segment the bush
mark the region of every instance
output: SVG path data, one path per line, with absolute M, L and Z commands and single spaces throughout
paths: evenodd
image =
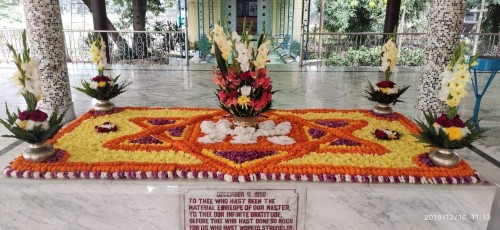
M 328 66 L 380 66 L 381 46 L 373 47 L 368 47 L 362 46 L 358 49 L 350 48 L 346 52 L 338 53 L 333 53 L 329 55 L 325 55 L 324 65 Z M 418 49 L 420 48 L 413 49 L 406 47 L 404 47 L 399 58 L 398 65 L 413 66 L 420 66 L 423 61 L 424 53 L 423 49 Z
M 358 49 L 349 48 L 347 52 L 345 52 L 338 54 L 332 53 L 325 61 L 325 65 L 330 66 L 376 66 L 380 65 L 380 59 L 381 47 L 369 47 L 362 46 Z
M 399 60 L 398 65 L 411 66 L 419 66 L 422 64 L 424 56 L 424 50 L 419 48 L 413 49 L 406 47 L 404 47 L 399 57 Z

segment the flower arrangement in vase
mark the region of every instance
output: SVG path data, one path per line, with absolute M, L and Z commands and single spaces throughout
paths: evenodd
M 25 149 L 23 156 L 26 161 L 33 162 L 38 162 L 43 161 L 54 155 L 55 151 L 52 145 L 46 143 L 46 141 L 54 136 L 63 126 L 62 122 L 66 111 L 58 116 L 59 112 L 57 106 L 50 117 L 44 112 L 36 108 L 38 102 L 42 97 L 41 83 L 39 76 L 37 60 L 30 57 L 30 52 L 27 43 L 25 30 L 22 34 L 22 42 L 23 48 L 22 52 L 18 53 L 11 44 L 7 44 L 8 48 L 13 54 L 13 59 L 17 69 L 12 78 L 13 82 L 20 88 L 19 92 L 23 97 L 27 105 L 27 109 L 23 111 L 17 109 L 17 112 L 11 113 L 6 105 L 7 120 L 0 119 L 0 123 L 6 127 L 13 135 L 1 135 L 4 137 L 15 138 L 29 143 L 29 147 Z
M 416 121 L 422 131 L 420 135 L 416 135 L 420 142 L 428 144 L 429 146 L 438 148 L 429 153 L 429 158 L 435 165 L 450 168 L 456 167 L 460 163 L 461 159 L 453 150 L 466 147 L 479 138 L 486 129 L 480 130 L 478 124 L 471 119 L 464 122 L 458 114 L 459 103 L 467 94 L 466 85 L 471 82 L 471 75 L 469 71 L 470 67 L 476 65 L 476 56 L 471 59 L 467 64 L 464 59 L 466 47 L 463 42 L 454 50 L 452 60 L 441 75 L 442 79 L 439 95 L 440 99 L 446 104 L 446 112 L 438 115 L 431 112 L 424 112 L 425 121 Z
M 257 115 L 268 110 L 272 107 L 272 98 L 274 91 L 272 91 L 272 82 L 265 65 L 268 61 L 269 46 L 270 42 L 265 32 L 261 34 L 257 44 L 257 50 L 253 50 L 252 37 L 249 32 L 249 28 L 244 26 L 241 36 L 236 32 L 228 29 L 220 25 L 216 25 L 210 35 L 213 45 L 212 50 L 217 61 L 218 69 L 213 71 L 215 76 L 214 81 L 218 86 L 216 94 L 218 98 L 221 108 L 233 115 L 233 123 L 237 126 L 256 126 L 257 122 Z
M 373 112 L 377 114 L 392 114 L 393 111 L 389 104 L 395 104 L 402 101 L 398 99 L 410 86 L 406 86 L 400 89 L 396 88 L 396 83 L 390 80 L 391 75 L 396 66 L 397 60 L 397 48 L 395 42 L 394 44 L 395 34 L 382 46 L 381 67 L 379 68 L 383 73 L 384 71 L 385 79 L 386 80 L 378 82 L 374 87 L 369 81 L 369 88 L 365 92 L 369 95 L 365 97 L 368 99 L 368 100 L 378 102 L 378 105 L 373 108 Z
M 104 112 L 113 110 L 116 106 L 109 100 L 119 95 L 125 91 L 124 89 L 131 83 L 123 84 L 119 84 L 117 83 L 119 76 L 114 77 L 109 77 L 104 75 L 104 69 L 106 65 L 106 56 L 105 49 L 106 47 L 100 34 L 99 33 L 92 42 L 90 49 L 90 53 L 92 61 L 97 67 L 98 75 L 91 79 L 90 83 L 82 79 L 82 88 L 74 87 L 76 89 L 81 92 L 86 94 L 91 97 L 98 101 L 94 104 L 94 110 Z

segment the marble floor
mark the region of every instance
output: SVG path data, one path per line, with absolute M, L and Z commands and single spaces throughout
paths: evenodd
M 274 95 L 274 108 L 337 108 L 341 109 L 356 108 L 367 109 L 372 107 L 373 103 L 363 98 L 364 92 L 368 85 L 368 81 L 375 82 L 384 77 L 378 73 L 376 68 L 326 68 L 308 67 L 300 68 L 295 65 L 270 65 L 269 67 L 273 81 L 273 88 L 280 91 Z M 112 100 L 119 106 L 181 107 L 219 107 L 213 93 L 214 87 L 209 65 L 197 65 L 193 64 L 188 67 L 140 66 L 116 65 L 110 66 L 106 72 L 111 75 L 121 74 L 121 81 L 129 81 L 133 83 L 127 88 L 127 92 Z M 460 150 L 460 155 L 478 171 L 483 179 L 483 183 L 492 187 L 500 184 L 500 119 L 500 102 L 498 98 L 500 87 L 500 81 L 495 79 L 484 97 L 480 114 L 481 126 L 491 128 L 486 134 L 486 137 L 474 143 L 474 147 Z M 417 93 L 417 84 L 420 73 L 417 68 L 399 68 L 394 75 L 394 80 L 400 85 L 411 85 L 410 89 L 400 98 L 407 103 L 398 104 L 393 108 L 409 117 L 414 117 L 419 112 L 414 109 L 414 105 Z M 13 65 L 0 65 L 0 96 L 8 105 L 11 110 L 17 107 L 24 108 L 24 102 L 20 96 L 16 95 L 16 89 L 9 80 L 15 69 Z M 0 167 L 2 168 L 17 155 L 24 145 L 12 139 L 0 138 Z M 88 79 L 96 74 L 91 64 L 69 64 L 69 71 L 71 86 L 79 86 L 81 79 Z M 71 90 L 77 116 L 91 108 L 92 100 L 85 95 L 73 89 Z M 474 104 L 474 98 L 471 93 L 464 101 L 459 112 L 466 118 L 471 117 Z M 4 117 L 5 108 L 0 105 L 0 116 Z M 7 134 L 6 130 L 1 126 L 0 134 Z M 412 189 L 409 187 L 397 187 L 397 189 Z M 434 191 L 435 187 L 425 187 L 430 189 Z

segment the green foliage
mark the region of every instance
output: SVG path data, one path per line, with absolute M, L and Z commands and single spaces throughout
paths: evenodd
M 325 62 L 325 65 L 330 66 L 355 66 L 353 65 L 362 66 L 376 66 L 380 65 L 380 60 L 381 46 L 374 47 L 370 47 L 362 46 L 358 48 L 360 49 L 349 48 L 347 52 L 339 54 L 333 54 L 329 55 Z
M 79 91 L 86 94 L 91 97 L 100 100 L 108 100 L 113 98 L 124 92 L 126 87 L 132 83 L 130 82 L 126 84 L 118 84 L 117 81 L 118 80 L 120 76 L 118 76 L 114 78 L 111 78 L 111 82 L 113 82 L 113 84 L 108 84 L 107 83 L 105 87 L 99 87 L 96 89 L 90 87 L 90 83 L 86 81 L 82 80 L 82 88 L 78 87 L 72 87 Z
M 381 47 L 369 47 L 362 46 L 358 49 L 350 47 L 347 52 L 339 53 L 333 53 L 327 56 L 324 62 L 326 66 L 380 66 L 380 57 Z M 418 48 L 412 49 L 405 46 L 399 56 L 398 61 L 398 65 L 413 66 L 420 66 L 423 61 L 424 53 L 423 49 Z
M 331 54 L 326 60 L 325 58 L 324 64 L 327 66 L 351 66 L 352 63 L 346 58 L 341 56 L 342 55 L 335 54 Z M 313 57 L 312 55 L 308 58 L 313 59 Z
M 424 50 L 419 48 L 413 49 L 406 47 L 401 51 L 398 64 L 408 66 L 419 66 L 422 64 L 424 56 Z
M 369 89 L 364 91 L 369 95 L 364 97 L 368 99 L 368 100 L 373 101 L 374 101 L 385 104 L 391 104 L 391 102 L 394 106 L 397 102 L 404 102 L 398 99 L 410 86 L 406 86 L 401 89 L 398 89 L 398 92 L 393 94 L 386 94 L 379 90 L 375 90 L 375 89 L 371 83 L 370 81 L 369 83 Z
M 26 72 L 23 68 L 22 70 L 22 65 L 23 63 L 27 63 L 31 60 L 30 55 L 30 50 L 27 43 L 26 31 L 24 30 L 23 29 L 22 36 L 22 45 L 23 45 L 21 53 L 17 53 L 15 49 L 12 44 L 6 44 L 6 45 L 11 52 L 12 52 L 14 57 L 16 57 L 14 61 L 16 67 L 21 75 L 20 81 L 24 89 L 25 85 L 26 87 L 25 83 L 27 79 Z
M 11 135 L 2 135 L 2 137 L 14 138 L 30 143 L 43 143 L 54 136 L 61 129 L 63 125 L 62 121 L 63 121 L 65 114 L 67 110 L 63 112 L 59 117 L 58 115 L 59 111 L 57 106 L 54 111 L 48 120 L 49 126 L 49 130 L 43 130 L 41 126 L 35 126 L 32 131 L 28 131 L 21 128 L 16 122 L 18 115 L 20 112 L 19 108 L 17 109 L 17 113 L 10 113 L 6 103 L 7 120 L 0 119 L 0 123 L 8 130 L 13 134 Z M 22 94 L 28 105 L 28 111 L 34 111 L 36 107 L 36 99 L 35 95 L 29 92 Z
M 470 119 L 465 122 L 466 127 L 469 129 L 470 133 L 463 138 L 459 140 L 455 140 L 451 141 L 446 133 L 441 129 L 436 129 L 433 125 L 438 116 L 429 111 L 424 113 L 425 121 L 416 120 L 417 125 L 419 126 L 422 131 L 419 135 L 414 135 L 420 143 L 424 143 L 431 147 L 435 147 L 451 149 L 460 149 L 466 147 L 478 139 L 481 138 L 483 133 L 489 129 L 482 128 L 484 129 L 479 129 L 478 125 Z
M 384 23 L 386 7 L 386 0 L 336 0 L 334 1 L 324 1 L 325 6 L 324 13 L 325 17 L 324 26 L 325 29 L 331 32 L 362 32 L 373 31 L 378 32 L 382 31 Z M 405 12 L 405 21 L 415 21 L 422 20 L 424 16 L 423 12 L 428 8 L 428 0 L 406 0 L 402 2 L 401 9 L 401 13 Z M 319 13 L 320 7 L 319 1 L 316 1 L 316 8 Z
M 292 52 L 299 53 L 300 51 L 300 43 L 296 41 L 292 41 L 290 47 L 290 51 Z
M 212 45 L 210 41 L 206 35 L 207 34 L 203 34 L 203 35 L 198 42 L 198 46 L 201 57 L 203 57 L 210 53 Z
M 117 11 L 121 12 L 121 17 L 120 15 L 119 23 L 117 23 L 117 26 L 122 29 L 128 28 L 132 25 L 133 21 L 132 12 L 133 8 L 132 4 L 132 0 L 112 0 L 112 3 L 119 7 Z M 175 6 L 175 0 L 147 0 L 147 5 L 146 7 L 148 12 L 152 13 L 153 15 L 157 16 L 161 13 L 164 13 L 167 8 L 171 8 Z M 146 0 L 140 0 L 145 2 Z

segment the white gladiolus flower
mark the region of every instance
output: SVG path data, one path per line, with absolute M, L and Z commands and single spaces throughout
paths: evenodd
M 392 72 L 395 67 L 397 60 L 397 49 L 396 45 L 391 38 L 390 40 L 386 42 L 382 48 L 383 54 L 381 58 L 381 61 L 382 65 L 379 69 L 383 72 L 390 71 Z
M 239 42 L 237 43 L 236 44 L 236 49 L 238 52 L 238 57 L 235 59 L 240 63 L 240 67 L 242 72 L 246 72 L 250 70 L 249 55 L 248 50 L 246 46 L 240 42 Z
M 234 41 L 238 42 L 242 39 L 241 38 L 236 31 L 233 31 L 232 34 L 232 40 L 236 40 Z
M 18 86 L 22 87 L 22 83 L 20 79 L 21 79 L 21 73 L 20 75 L 19 71 L 16 71 L 11 78 L 12 82 L 17 86 Z
M 251 92 L 252 88 L 253 87 L 248 86 L 244 86 L 240 88 L 240 92 L 242 95 L 249 96 Z

